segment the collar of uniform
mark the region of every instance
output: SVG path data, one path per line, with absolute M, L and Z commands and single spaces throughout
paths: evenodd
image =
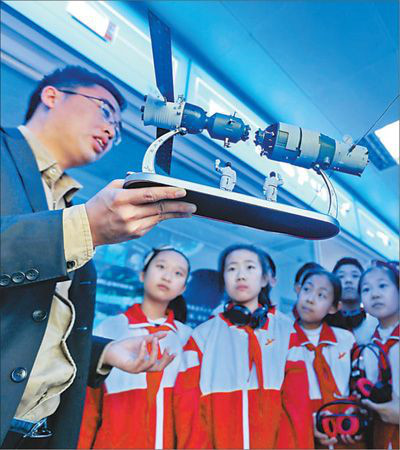
M 78 190 L 82 188 L 82 185 L 64 172 L 61 169 L 57 162 L 46 148 L 26 126 L 20 125 L 18 128 L 30 146 L 37 162 L 39 170 L 44 176 L 49 187 L 55 186 L 55 183 L 60 182 L 59 188 L 66 200 L 69 202 Z
M 394 328 L 391 334 L 388 338 L 388 340 L 391 339 L 395 339 L 400 340 L 399 334 L 400 332 L 400 326 L 398 323 Z M 382 343 L 382 339 L 378 330 L 379 326 L 375 329 L 375 331 L 372 338 L 373 341 L 377 340 Z
M 325 344 L 337 345 L 337 340 L 335 335 L 331 327 L 324 322 L 323 321 L 318 344 L 327 343 Z M 299 320 L 295 320 L 294 327 L 297 333 L 298 341 L 298 345 L 304 345 L 311 344 L 304 331 L 300 325 Z
M 140 304 L 136 303 L 129 308 L 124 314 L 128 319 L 129 325 L 133 327 L 146 325 L 148 326 L 152 326 L 155 324 L 150 323 L 147 318 L 143 312 Z M 168 310 L 167 318 L 163 325 L 167 325 L 168 326 L 175 331 L 178 330 L 174 321 L 174 314 L 172 310 Z

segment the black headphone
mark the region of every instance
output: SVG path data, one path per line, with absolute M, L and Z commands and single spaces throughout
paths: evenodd
M 354 348 L 351 353 L 352 365 L 351 378 L 350 382 L 352 390 L 356 390 L 362 397 L 370 400 L 375 403 L 385 403 L 391 400 L 392 396 L 392 388 L 391 381 L 392 377 L 390 363 L 386 354 L 377 344 L 373 343 L 361 345 Z M 365 369 L 360 369 L 360 361 L 362 358 L 362 354 L 366 347 L 370 349 L 378 359 L 378 363 L 381 376 L 381 380 L 374 383 L 366 378 L 366 374 Z M 386 367 L 384 367 L 375 349 L 382 355 L 385 362 Z
M 235 325 L 242 326 L 250 325 L 249 326 L 254 329 L 262 328 L 266 324 L 269 309 L 268 309 L 267 305 L 263 305 L 258 308 L 252 313 L 247 307 L 228 301 L 224 306 L 223 315 Z
M 331 438 L 334 437 L 336 438 L 342 435 L 356 436 L 361 434 L 368 429 L 372 421 L 372 414 L 370 410 L 356 401 L 348 400 L 337 400 L 324 405 L 316 412 L 316 426 L 318 431 L 327 435 Z M 324 410 L 329 407 L 338 405 L 349 405 L 356 407 L 356 411 L 346 414 L 346 412 L 324 414 Z

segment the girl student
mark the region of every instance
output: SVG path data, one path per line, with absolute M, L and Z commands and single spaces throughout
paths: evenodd
M 307 383 L 304 362 L 286 361 L 288 350 L 291 322 L 273 307 L 268 296 L 270 278 L 273 274 L 269 265 L 269 256 L 262 250 L 250 245 L 236 245 L 228 248 L 220 256 L 219 267 L 221 279 L 229 300 L 224 306 L 224 310 L 197 327 L 185 347 L 180 371 L 175 386 L 174 396 L 177 427 L 178 448 L 275 448 L 278 444 L 287 449 L 292 442 L 293 447 L 306 448 L 312 445 L 312 432 L 304 435 L 304 416 L 301 410 L 308 410 L 308 396 L 297 387 Z M 285 435 L 280 436 L 280 427 L 283 415 L 290 416 L 286 422 Z
M 129 374 L 113 368 L 102 387 L 97 389 L 88 389 L 78 448 L 101 448 L 150 449 L 174 448 L 173 388 L 178 371 L 183 348 L 193 330 L 183 323 L 186 319 L 186 305 L 182 295 L 185 289 L 190 270 L 189 261 L 183 253 L 170 247 L 162 247 L 151 251 L 145 259 L 140 278 L 144 285 L 144 294 L 142 303 L 131 306 L 125 313 L 109 318 L 102 322 L 96 330 L 96 334 L 102 337 L 114 339 L 149 334 L 164 330 L 168 335 L 159 341 L 158 358 L 167 352 L 176 355 L 171 363 L 161 372 Z
M 363 448 L 360 435 L 352 437 L 338 432 L 337 436 L 329 436 L 316 428 L 315 414 L 322 406 L 334 401 L 348 399 L 351 370 L 351 352 L 355 342 L 353 334 L 346 330 L 329 326 L 324 320 L 328 314 L 333 314 L 337 311 L 341 295 L 341 284 L 339 279 L 333 274 L 321 268 L 316 268 L 307 272 L 303 278 L 296 305 L 298 317 L 294 325 L 295 331 L 291 337 L 290 350 L 290 355 L 304 361 L 306 365 L 309 383 L 309 394 L 312 404 L 312 410 L 314 418 L 314 424 L 315 448 L 333 447 L 340 448 Z M 354 406 L 341 404 L 336 406 L 328 406 L 324 413 L 354 412 Z
M 398 263 L 389 263 L 377 261 L 374 266 L 366 270 L 361 277 L 359 287 L 362 302 L 367 312 L 378 319 L 379 323 L 372 337 L 370 345 L 362 353 L 362 361 L 352 361 L 357 367 L 365 370 L 364 375 L 368 381 L 386 395 L 388 391 L 386 402 L 374 403 L 372 392 L 369 400 L 362 400 L 366 405 L 378 413 L 374 418 L 373 448 L 399 448 L 399 414 L 398 405 L 400 377 L 399 356 L 399 274 Z M 353 358 L 360 357 L 359 349 L 353 353 Z M 398 404 L 394 408 L 393 404 Z

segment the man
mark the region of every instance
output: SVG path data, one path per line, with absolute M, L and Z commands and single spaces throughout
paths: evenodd
M 349 257 L 345 257 L 336 262 L 333 272 L 340 279 L 342 287 L 341 309 L 333 315 L 329 316 L 329 325 L 335 326 L 346 329 L 352 332 L 358 344 L 363 344 L 368 343 L 378 324 L 377 320 L 365 312 L 360 302 L 360 297 L 358 289 L 359 280 L 363 271 L 363 267 L 357 259 Z
M 284 183 L 279 173 L 277 175 L 277 173 L 273 171 L 269 173 L 269 177 L 266 177 L 263 186 L 263 193 L 267 201 L 276 202 L 277 200 L 278 187 L 284 184 Z
M 220 189 L 231 192 L 234 188 L 236 183 L 236 171 L 232 167 L 232 163 L 228 162 L 224 165 L 226 166 L 221 168 L 220 165 L 221 161 L 217 158 L 215 161 L 215 170 L 221 174 L 220 185 Z
M 3 448 L 75 448 L 78 436 L 86 385 L 97 386 L 102 382 L 112 366 L 134 373 L 147 370 L 162 370 L 173 358 L 167 352 L 157 361 L 158 341 L 164 333 L 142 339 L 134 338 L 116 342 L 91 337 L 95 298 L 95 269 L 91 261 L 94 250 L 99 245 L 116 243 L 140 237 L 162 220 L 190 216 L 196 206 L 177 200 L 185 196 L 185 191 L 166 187 L 123 190 L 123 180 L 115 180 L 83 205 L 70 206 L 71 198 L 80 186 L 63 171 L 96 161 L 118 143 L 121 134 L 120 115 L 125 103 L 119 91 L 107 80 L 80 67 L 68 66 L 43 78 L 30 99 L 25 125 L 13 130 L 1 130 L 1 266 L 0 270 L 1 314 L 1 431 L 0 438 Z M 146 349 L 148 344 L 152 349 L 149 356 Z

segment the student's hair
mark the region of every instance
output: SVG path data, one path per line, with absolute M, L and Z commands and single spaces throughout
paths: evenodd
M 187 276 L 185 282 L 188 278 L 190 273 L 190 262 L 186 255 L 180 251 L 172 247 L 168 246 L 164 246 L 157 248 L 153 248 L 146 256 L 143 263 L 143 267 L 142 272 L 146 272 L 151 262 L 156 256 L 162 252 L 167 251 L 172 251 L 181 255 L 186 261 L 188 265 L 188 269 Z M 168 309 L 173 310 L 175 320 L 185 323 L 187 319 L 187 307 L 183 295 L 179 295 L 179 296 L 169 302 Z
M 320 276 L 324 276 L 328 279 L 332 286 L 333 290 L 333 306 L 337 307 L 340 300 L 341 300 L 342 290 L 341 282 L 339 278 L 335 274 L 324 269 L 320 269 L 316 268 L 306 272 L 301 282 L 302 287 L 309 278 L 315 275 Z
M 53 86 L 57 88 L 76 88 L 84 86 L 92 86 L 97 85 L 101 86 L 109 92 L 116 100 L 121 110 L 123 110 L 126 106 L 126 101 L 118 89 L 108 80 L 99 75 L 80 66 L 73 66 L 69 65 L 62 68 L 60 68 L 43 77 L 30 97 L 27 111 L 25 115 L 25 123 L 29 121 L 35 112 L 41 101 L 41 94 L 43 89 L 47 86 Z
M 317 269 L 321 269 L 324 270 L 324 268 L 319 264 L 315 262 L 308 262 L 301 266 L 300 268 L 297 272 L 295 276 L 295 284 L 299 284 L 298 283 L 302 284 L 302 279 L 305 273 L 311 270 Z
M 392 261 L 388 262 L 382 261 L 374 261 L 372 266 L 363 272 L 361 276 L 359 281 L 358 290 L 359 294 L 361 294 L 361 286 L 364 279 L 367 274 L 375 270 L 381 270 L 388 275 L 389 279 L 394 283 L 399 291 L 399 284 L 400 280 L 399 271 L 399 261 Z
M 221 254 L 219 258 L 219 270 L 220 284 L 223 289 L 225 285 L 224 280 L 225 261 L 228 255 L 237 250 L 247 250 L 257 255 L 262 269 L 262 274 L 265 275 L 270 271 L 275 278 L 276 274 L 276 266 L 274 262 L 269 254 L 263 250 L 252 245 L 244 244 L 239 244 L 230 246 L 224 250 Z M 269 308 L 273 306 L 270 297 L 270 292 L 272 288 L 269 284 L 261 289 L 258 300 L 260 304 L 265 305 Z
M 277 174 L 273 171 L 270 172 L 270 177 L 275 177 L 276 175 Z
M 364 269 L 360 262 L 355 258 L 349 257 L 343 257 L 345 258 L 341 258 L 335 265 L 332 271 L 334 273 L 336 273 L 342 265 L 351 265 L 355 266 L 359 269 L 361 273 L 365 270 Z
M 231 167 L 232 166 L 231 162 L 227 162 L 226 165 L 226 167 Z

